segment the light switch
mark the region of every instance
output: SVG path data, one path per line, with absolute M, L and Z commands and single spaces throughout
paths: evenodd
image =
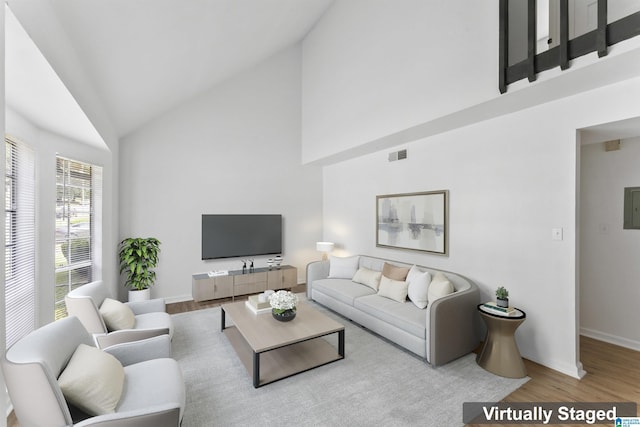
M 563 239 L 563 229 L 561 228 L 553 228 L 552 231 L 552 240 L 558 241 L 562 241 Z

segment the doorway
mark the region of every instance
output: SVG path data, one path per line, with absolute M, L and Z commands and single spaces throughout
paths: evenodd
M 640 350 L 640 332 L 637 328 L 640 318 L 636 303 L 640 297 L 640 287 L 637 282 L 640 275 L 640 230 L 623 229 L 624 211 L 624 187 L 640 187 L 640 118 L 635 118 L 586 128 L 578 131 L 578 203 L 577 286 L 578 320 L 579 334 L 584 336 L 635 350 Z

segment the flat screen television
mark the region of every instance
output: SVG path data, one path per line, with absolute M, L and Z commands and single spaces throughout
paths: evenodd
M 280 254 L 282 253 L 282 215 L 278 214 L 202 214 L 202 260 L 210 259 Z

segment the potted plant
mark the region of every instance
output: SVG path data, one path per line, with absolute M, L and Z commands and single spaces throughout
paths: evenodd
M 125 273 L 126 276 L 124 286 L 130 287 L 129 296 L 130 301 L 150 299 L 150 288 L 155 282 L 156 274 L 153 269 L 157 266 L 161 242 L 155 238 L 126 238 L 119 243 L 120 274 Z
M 509 306 L 509 302 L 508 298 L 509 294 L 507 290 L 502 286 L 501 286 L 496 289 L 497 306 L 506 308 Z
M 289 291 L 279 290 L 269 296 L 269 301 L 272 308 L 272 316 L 279 321 L 289 321 L 294 319 L 296 315 L 297 305 L 298 300 L 296 295 Z

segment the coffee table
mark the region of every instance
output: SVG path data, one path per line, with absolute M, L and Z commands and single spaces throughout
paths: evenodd
M 257 388 L 273 382 L 344 358 L 345 331 L 344 326 L 304 302 L 298 302 L 296 318 L 288 322 L 281 322 L 273 318 L 270 313 L 258 314 L 252 312 L 242 301 L 221 305 L 221 330 L 226 336 L 253 379 L 253 386 Z M 338 337 L 337 348 L 323 337 L 337 333 Z M 233 325 L 227 326 L 225 321 L 228 315 Z

